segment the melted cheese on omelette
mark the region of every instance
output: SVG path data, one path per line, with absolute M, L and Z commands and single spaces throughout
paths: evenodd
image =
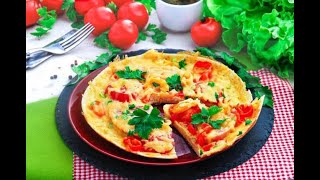
M 233 144 L 237 140 L 241 138 L 253 126 L 259 115 L 262 106 L 263 98 L 252 101 L 252 96 L 250 92 L 246 90 L 244 82 L 230 69 L 226 66 L 219 62 L 196 54 L 185 53 L 171 54 L 161 53 L 151 50 L 139 56 L 127 57 L 121 60 L 117 58 L 94 79 L 90 82 L 88 87 L 83 95 L 82 104 L 83 115 L 88 123 L 99 135 L 120 148 L 129 152 L 148 157 L 168 159 L 178 158 L 174 148 L 174 141 L 172 134 L 171 123 L 181 133 L 200 157 L 207 156 L 223 150 Z M 201 108 L 207 109 L 211 106 L 219 106 L 223 110 L 209 118 L 213 120 L 225 119 L 220 128 L 207 130 L 202 143 L 215 145 L 209 146 L 200 146 L 198 141 L 197 136 L 204 131 L 202 125 L 192 125 L 194 130 L 190 130 L 190 122 L 183 122 L 179 120 L 171 121 L 173 114 L 180 114 L 181 118 L 190 119 L 192 114 L 185 113 L 188 109 L 198 107 L 198 114 Z M 160 128 L 153 128 L 149 134 L 147 139 L 139 137 L 135 130 L 136 126 L 128 123 L 134 117 L 133 111 L 137 109 L 144 109 L 145 104 L 151 107 L 143 111 L 150 114 L 155 104 L 164 104 L 163 124 Z M 240 104 L 252 105 L 254 110 L 252 116 L 250 116 L 252 122 L 250 126 L 240 124 L 235 121 L 237 117 L 233 110 Z M 126 78 L 120 77 L 116 72 L 123 71 L 128 67 L 133 71 L 139 71 L 144 72 L 142 78 Z M 182 90 L 173 83 L 179 82 L 169 82 L 168 78 L 178 75 Z M 186 66 L 182 68 L 179 67 L 179 61 L 185 61 Z M 243 135 L 238 135 L 240 130 Z

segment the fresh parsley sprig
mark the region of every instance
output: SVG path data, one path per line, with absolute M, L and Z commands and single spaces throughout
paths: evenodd
M 66 10 L 66 16 L 67 16 L 69 20 L 73 22 L 71 25 L 74 28 L 80 29 L 83 25 L 84 27 L 84 17 L 82 15 L 78 14 L 76 10 L 75 9 L 74 4 L 74 0 L 64 0 L 62 6 L 61 5 L 61 10 Z
M 31 35 L 38 37 L 42 37 L 45 33 L 46 35 L 48 31 L 51 30 L 57 19 L 57 15 L 55 10 L 48 11 L 46 6 L 41 8 L 37 9 L 37 12 L 41 18 L 38 22 L 38 24 L 41 26 L 36 28 L 36 32 L 32 32 Z
M 222 110 L 222 108 L 218 106 L 211 106 L 210 108 L 206 109 L 207 108 L 202 108 L 200 113 L 199 113 L 192 115 L 192 119 L 191 124 L 195 124 L 208 123 L 213 126 L 214 127 L 211 122 L 211 124 L 210 123 L 211 119 L 210 121 L 211 116 L 215 115 L 216 114 Z M 216 122 L 216 124 L 220 124 L 222 123 Z
M 246 88 L 249 88 L 255 96 L 256 97 L 260 98 L 261 96 L 265 95 L 263 105 L 273 108 L 273 105 L 272 92 L 268 86 L 263 86 L 260 82 L 260 78 L 258 77 L 253 76 L 247 72 L 246 67 L 233 57 L 228 54 L 225 52 L 219 52 L 213 49 L 211 49 L 203 47 L 198 47 L 197 46 L 196 51 L 198 51 L 203 55 L 215 58 L 215 59 L 224 61 L 230 68 L 235 69 L 235 70 L 238 75 L 246 84 Z
M 186 64 L 186 60 L 184 59 L 180 61 L 179 61 L 178 65 L 179 63 L 179 68 L 181 69 L 186 68 L 184 67 L 188 64 Z
M 97 56 L 96 60 L 92 61 L 87 61 L 77 66 L 72 66 L 72 70 L 78 75 L 77 80 L 69 83 L 66 85 L 72 85 L 77 83 L 91 72 L 107 64 L 112 61 L 115 56 L 115 55 L 110 54 L 106 53 L 104 53 L 99 56 Z
M 114 13 L 115 14 L 117 14 L 118 8 L 114 2 L 112 1 L 109 3 L 108 3 L 107 7 L 111 9 Z
M 128 65 L 127 67 L 126 65 L 125 70 L 121 70 L 116 72 L 116 73 L 120 78 L 129 79 L 133 79 L 146 80 L 141 76 L 147 72 L 144 72 L 140 70 L 137 69 L 137 70 L 132 71 Z
M 183 90 L 183 88 L 181 84 L 180 76 L 177 74 L 175 74 L 170 77 L 166 78 L 166 81 L 169 86 L 169 90 L 176 89 L 174 90 L 179 91 Z
M 146 111 L 145 111 L 139 108 L 135 110 L 134 110 L 132 114 L 134 117 L 128 121 L 129 126 L 130 125 L 134 125 L 135 127 L 136 128 L 132 131 L 129 131 L 128 135 L 131 135 L 136 134 L 143 139 L 148 139 L 149 136 L 153 129 L 162 127 L 164 121 L 162 117 L 160 116 L 160 112 L 157 108 L 153 108 L 149 115 Z
M 101 34 L 97 37 L 94 39 L 94 43 L 98 46 L 102 48 L 106 48 L 110 50 L 109 51 L 113 54 L 116 54 L 121 52 L 122 50 L 119 48 L 114 47 L 111 43 L 108 38 L 108 35 L 109 31 L 107 31 Z
M 150 36 L 155 43 L 160 44 L 164 41 L 166 40 L 167 34 L 159 29 L 155 24 L 151 24 L 150 22 L 145 30 L 140 31 L 139 34 L 138 38 L 136 42 L 137 43 L 138 43 L 147 39 L 147 36 Z

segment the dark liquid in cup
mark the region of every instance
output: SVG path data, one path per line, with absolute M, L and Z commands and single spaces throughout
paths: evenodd
M 177 5 L 185 5 L 192 4 L 200 0 L 161 0 L 163 1 L 170 4 Z

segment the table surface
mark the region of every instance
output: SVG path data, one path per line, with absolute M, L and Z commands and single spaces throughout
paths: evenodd
M 26 103 L 28 103 L 52 97 L 59 95 L 64 87 L 69 81 L 68 76 L 70 75 L 75 76 L 75 73 L 72 71 L 70 66 L 77 60 L 78 65 L 87 60 L 94 60 L 99 55 L 109 51 L 95 46 L 93 42 L 94 36 L 91 35 L 77 47 L 68 53 L 61 55 L 57 55 L 52 57 L 35 68 L 26 71 Z M 167 48 L 191 50 L 195 49 L 196 45 L 193 43 L 189 32 L 185 33 L 173 33 L 160 26 L 160 23 L 154 10 L 150 15 L 149 23 L 155 24 L 168 34 L 167 36 L 167 40 L 160 44 L 155 43 L 149 38 L 145 41 L 140 42 L 125 51 L 132 51 L 141 49 L 158 48 Z M 35 31 L 36 26 L 31 27 L 26 29 L 26 49 L 41 47 L 53 41 L 66 33 L 72 29 L 70 22 L 65 15 L 58 19 L 52 30 L 46 35 L 40 38 L 35 37 L 29 34 Z M 213 47 L 216 49 L 227 51 L 225 47 L 219 46 Z M 52 75 L 57 75 L 57 79 L 49 79 Z M 293 81 L 290 82 L 293 86 Z

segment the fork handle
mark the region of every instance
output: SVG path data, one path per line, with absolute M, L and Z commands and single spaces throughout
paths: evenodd
M 30 49 L 26 51 L 26 57 L 28 58 L 29 57 L 34 53 L 38 52 L 39 51 L 43 51 L 43 49 L 41 48 L 32 48 L 34 49 Z

